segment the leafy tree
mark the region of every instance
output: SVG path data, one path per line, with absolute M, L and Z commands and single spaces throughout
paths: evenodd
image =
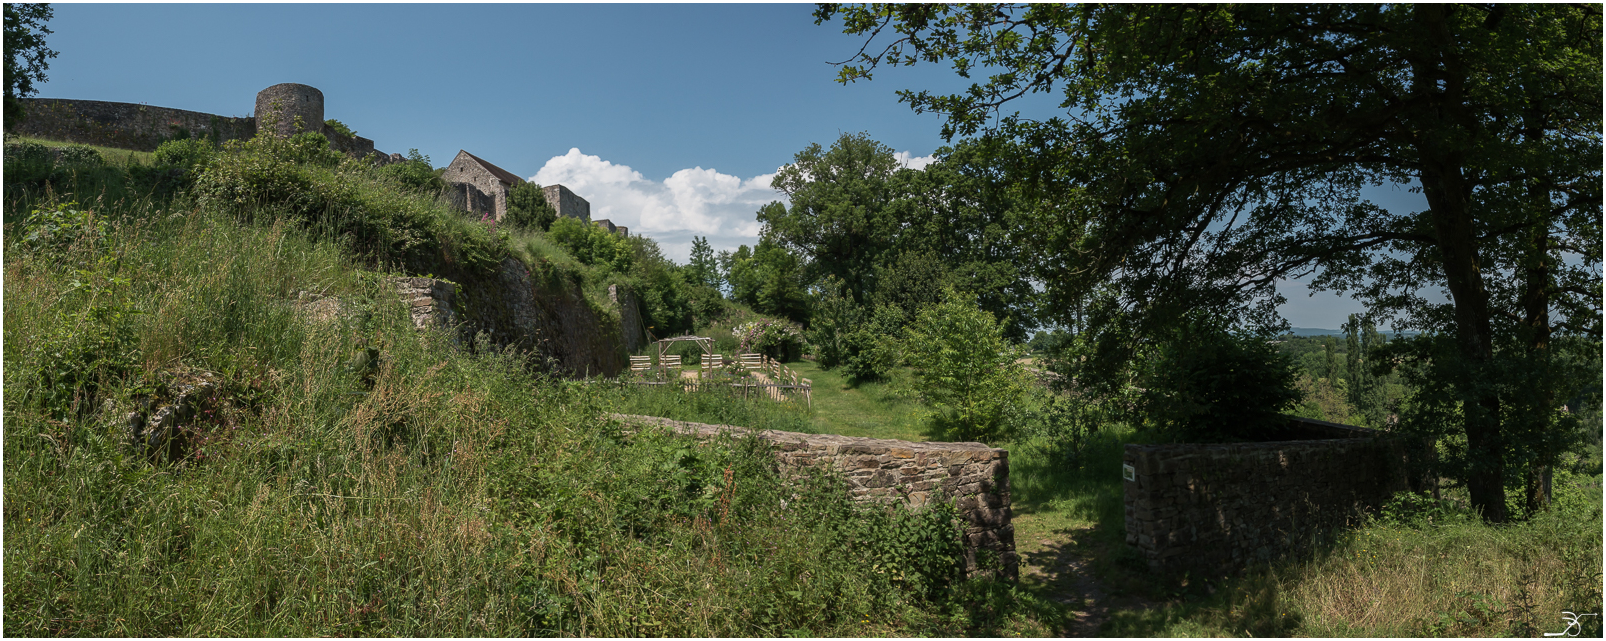
M 550 230 L 553 223 L 557 218 L 557 214 L 546 198 L 541 186 L 535 183 L 526 181 L 513 186 L 508 192 L 507 201 L 507 211 L 503 221 L 521 228 Z
M 45 82 L 49 59 L 56 57 L 59 53 L 46 47 L 45 36 L 54 33 L 44 24 L 53 17 L 53 10 L 48 3 L 4 3 L 5 71 L 5 109 L 8 127 L 25 117 L 25 110 L 18 99 L 34 95 L 38 91 L 33 84 Z
M 1008 416 L 1025 394 L 1029 384 L 1024 369 L 1017 361 L 1024 352 L 1004 339 L 1000 325 L 992 315 L 978 307 L 973 298 L 949 289 L 942 303 L 924 309 L 907 331 L 904 348 L 908 364 L 915 370 L 918 390 L 940 411 L 939 421 L 966 439 L 986 440 L 1007 437 Z
M 1219 320 L 1200 315 L 1188 318 L 1149 355 L 1142 370 L 1145 414 L 1161 431 L 1183 441 L 1223 441 L 1266 440 L 1280 436 L 1287 429 L 1287 418 L 1281 414 L 1300 400 L 1292 363 L 1261 336 L 1227 330 Z
M 683 271 L 663 256 L 656 242 L 641 236 L 622 238 L 594 225 L 587 224 L 574 218 L 565 217 L 553 224 L 553 237 L 573 226 L 581 226 L 593 230 L 591 237 L 601 246 L 620 248 L 630 255 L 629 264 L 618 271 L 629 274 L 632 287 L 640 301 L 645 323 L 659 338 L 688 333 L 694 329 L 696 322 L 693 287 L 685 280 Z
M 1466 444 L 1465 481 L 1475 506 L 1491 521 L 1505 521 L 1509 404 L 1522 397 L 1554 406 L 1564 390 L 1533 387 L 1556 378 L 1535 377 L 1527 388 L 1494 385 L 1507 361 L 1549 362 L 1550 327 L 1597 339 L 1601 334 L 1601 11 L 1598 5 L 992 5 L 821 5 L 820 22 L 842 13 L 848 34 L 897 34 L 881 49 L 864 48 L 839 79 L 868 79 L 876 65 L 950 61 L 961 77 L 979 66 L 1004 70 L 960 94 L 900 93 L 914 109 L 945 114 L 944 136 L 976 136 L 1017 150 L 1006 175 L 1031 197 L 1042 220 L 1038 271 L 1058 319 L 1100 287 L 1113 287 L 1085 321 L 1107 345 L 1089 371 L 1108 381 L 1132 355 L 1133 337 L 1159 335 L 1193 309 L 1242 318 L 1264 327 L 1279 326 L 1275 281 L 1315 274 L 1315 286 L 1355 292 L 1379 316 L 1399 319 L 1393 326 L 1445 332 L 1446 344 L 1412 340 L 1407 346 L 1432 351 L 1444 406 L 1461 408 L 1454 420 Z M 1427 197 L 1426 211 L 1387 210 L 1359 197 L 1362 186 L 1410 182 Z M 1002 111 L 1007 102 L 1032 92 L 1058 93 L 1065 117 L 1035 120 Z M 1417 293 L 1423 287 L 1441 287 L 1451 302 L 1432 304 Z
M 743 244 L 730 258 L 729 277 L 732 292 L 731 299 L 747 305 L 761 314 L 783 317 L 801 323 L 807 321 L 808 307 L 800 260 L 795 254 L 766 237 L 751 250 Z
M 690 282 L 718 290 L 723 289 L 723 281 L 719 264 L 706 237 L 694 237 L 687 277 Z
M 776 201 L 759 209 L 757 219 L 765 225 L 765 235 L 805 259 L 811 281 L 828 274 L 845 283 L 855 300 L 863 304 L 872 290 L 875 264 L 892 245 L 902 216 L 894 209 L 907 206 L 896 178 L 915 173 L 901 168 L 892 149 L 869 138 L 867 133 L 843 134 L 827 151 L 814 142 L 794 156 L 793 163 L 778 171 L 771 186 L 787 195 L 790 207 Z
M 1387 372 L 1379 372 L 1376 362 L 1386 341 L 1385 337 L 1377 331 L 1374 324 L 1360 315 L 1351 314 L 1342 329 L 1346 334 L 1347 353 L 1346 364 L 1348 400 L 1359 412 L 1367 425 L 1378 428 L 1385 427 L 1390 410 L 1386 387 L 1389 377 Z
M 896 304 L 911 318 L 921 305 L 932 303 L 947 283 L 976 294 L 981 306 L 1006 321 L 1006 335 L 1024 341 L 1028 329 L 1036 324 L 1035 289 L 1022 266 L 1026 248 L 1018 237 L 1025 219 L 1015 194 L 994 180 L 1003 157 L 993 145 L 965 143 L 936 151 L 941 160 L 918 171 L 902 168 L 892 150 L 863 133 L 842 135 L 827 151 L 815 143 L 796 155 L 793 164 L 779 172 L 772 186 L 788 194 L 791 206 L 773 203 L 762 208 L 758 217 L 765 225 L 765 234 L 803 258 L 803 279 L 814 284 L 829 276 L 840 280 L 854 301 L 867 305 Z
M 1034 232 L 1031 220 L 1019 194 L 1004 177 L 1014 160 L 1011 149 L 992 140 L 965 141 L 935 151 L 939 161 L 909 175 L 904 188 L 912 206 L 903 208 L 908 217 L 896 241 L 900 260 L 912 254 L 932 257 L 943 267 L 943 278 L 958 288 L 975 294 L 978 304 L 1003 322 L 1006 336 L 1013 341 L 1025 341 L 1030 329 L 1038 325 L 1038 294 L 1029 272 L 1030 244 L 1026 241 Z

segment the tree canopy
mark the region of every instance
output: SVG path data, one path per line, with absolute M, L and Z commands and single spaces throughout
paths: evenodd
M 48 67 L 48 60 L 57 56 L 57 52 L 46 47 L 45 36 L 53 32 L 44 24 L 54 16 L 50 4 L 4 3 L 4 16 L 5 66 L 4 70 L 5 90 L 5 109 L 8 113 L 7 124 L 17 121 L 24 112 L 18 98 L 30 97 L 37 91 L 33 84 L 47 81 L 45 71 Z
M 1278 328 L 1276 282 L 1312 276 L 1315 287 L 1355 293 L 1378 320 L 1431 332 L 1414 346 L 1417 357 L 1435 359 L 1465 440 L 1465 480 L 1475 505 L 1492 521 L 1506 520 L 1504 485 L 1519 398 L 1561 398 L 1567 390 L 1489 384 L 1519 360 L 1543 371 L 1552 330 L 1599 341 L 1601 333 L 1601 22 L 1599 5 L 854 5 L 825 4 L 815 13 L 819 22 L 841 15 L 848 33 L 867 36 L 865 47 L 841 71 L 842 82 L 866 79 L 880 66 L 948 61 L 962 78 L 981 71 L 991 74 L 962 93 L 900 92 L 913 109 L 944 114 L 943 134 L 996 143 L 1009 181 L 1020 186 L 1039 221 L 1036 270 L 1048 290 L 1053 318 L 1104 339 L 1089 372 L 1109 371 L 1145 336 L 1161 333 L 1193 309 L 1233 316 L 1263 328 Z M 1427 210 L 1407 211 L 1382 207 L 1360 196 L 1364 186 L 1404 184 L 1426 196 Z M 1039 91 L 1060 97 L 1064 114 L 1040 120 L 1004 111 L 1011 100 Z M 1426 287 L 1444 291 L 1450 303 L 1433 303 L 1421 294 Z M 1526 458 L 1541 468 L 1546 454 Z

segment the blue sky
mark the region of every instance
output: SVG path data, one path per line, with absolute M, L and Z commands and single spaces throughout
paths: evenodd
M 358 5 L 56 4 L 47 45 L 58 51 L 37 96 L 131 102 L 227 115 L 250 116 L 256 91 L 281 82 L 307 83 L 325 93 L 325 117 L 339 119 L 387 153 L 419 149 L 441 167 L 462 149 L 541 184 L 565 184 L 592 203 L 594 218 L 607 218 L 657 240 L 670 258 L 684 262 L 693 236 L 707 236 L 717 250 L 757 242 L 757 207 L 782 197 L 768 188 L 769 176 L 811 142 L 828 145 L 842 133 L 866 131 L 918 166 L 941 145 L 939 116 L 916 114 L 895 99 L 898 88 L 957 89 L 965 86 L 947 68 L 927 65 L 881 71 L 872 82 L 838 85 L 830 62 L 849 59 L 863 42 L 840 32 L 840 22 L 815 26 L 810 5 L 512 5 Z M 1294 326 L 1334 328 L 1360 304 L 1328 293 L 1308 299 L 1299 283 L 1288 283 L 1284 313 Z M 1420 196 L 1384 191 L 1378 202 L 1386 206 L 1420 201 Z M 1025 106 L 1027 112 L 1053 106 L 1039 99 Z

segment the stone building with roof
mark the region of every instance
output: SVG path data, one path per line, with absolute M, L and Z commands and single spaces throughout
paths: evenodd
M 461 149 L 440 177 L 453 188 L 451 196 L 456 206 L 470 213 L 491 213 L 500 222 L 507 213 L 509 190 L 525 181 L 514 174 Z M 542 189 L 544 197 L 558 215 L 590 221 L 589 203 L 562 185 L 551 185 Z
M 471 213 L 490 213 L 498 220 L 504 219 L 507 211 L 508 192 L 512 187 L 524 182 L 520 177 L 461 149 L 441 176 L 442 180 L 451 185 L 455 192 L 462 192 L 460 196 L 454 192 L 454 200 L 459 200 L 459 205 Z M 476 207 L 483 203 L 491 204 L 490 212 L 479 212 Z

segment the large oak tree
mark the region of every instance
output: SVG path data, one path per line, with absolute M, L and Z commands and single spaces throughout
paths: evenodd
M 1505 521 L 1508 438 L 1537 433 L 1514 418 L 1514 403 L 1553 412 L 1556 377 L 1532 376 L 1530 388 L 1489 383 L 1514 370 L 1498 364 L 1519 354 L 1546 362 L 1552 330 L 1599 340 L 1601 329 L 1601 18 L 1599 5 L 981 5 L 820 5 L 820 22 L 841 15 L 848 33 L 867 36 L 865 48 L 841 70 L 841 81 L 868 79 L 877 67 L 946 61 L 961 75 L 990 74 L 961 93 L 901 92 L 913 109 L 945 114 L 944 135 L 1001 140 L 1015 148 L 1011 177 L 1031 192 L 1043 223 L 1038 268 L 1063 323 L 1087 300 L 1104 301 L 1085 320 L 1113 357 L 1194 307 L 1243 314 L 1274 325 L 1277 280 L 1313 276 L 1316 286 L 1354 292 L 1378 315 L 1443 337 L 1434 357 L 1466 444 L 1464 477 L 1474 504 L 1492 521 Z M 1426 197 L 1423 212 L 1383 208 L 1360 197 L 1363 186 L 1407 184 Z M 1007 110 L 1011 101 L 1039 91 L 1059 97 L 1064 114 L 1038 121 Z M 1421 294 L 1426 287 L 1446 292 L 1449 304 L 1434 304 Z

